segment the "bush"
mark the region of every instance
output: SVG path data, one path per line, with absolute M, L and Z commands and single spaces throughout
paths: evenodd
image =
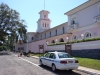
M 48 46 L 52 46 L 65 44 L 70 44 L 83 42 L 93 41 L 100 40 L 100 37 L 96 37 L 98 38 L 89 38 L 81 40 L 78 40 L 66 42 L 61 42 L 49 44 Z

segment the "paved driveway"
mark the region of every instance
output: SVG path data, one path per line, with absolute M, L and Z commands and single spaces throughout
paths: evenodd
M 39 64 L 38 59 L 33 58 L 29 57 L 24 57 L 24 56 L 20 58 L 21 57 L 17 57 L 17 55 L 10 52 L 3 52 L 1 53 L 0 51 L 0 75 L 90 75 L 88 74 L 74 70 L 73 72 L 65 71 L 59 71 L 58 69 L 58 71 L 54 73 L 55 72 L 52 72 L 51 68 L 44 66 L 43 67 L 39 66 Z

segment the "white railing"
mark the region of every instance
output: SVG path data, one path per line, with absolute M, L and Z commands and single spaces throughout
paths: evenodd
M 78 28 L 78 24 L 77 23 L 75 24 L 69 25 L 69 30 L 75 29 Z
M 100 22 L 100 15 L 99 15 L 94 18 L 95 20 L 95 22 Z

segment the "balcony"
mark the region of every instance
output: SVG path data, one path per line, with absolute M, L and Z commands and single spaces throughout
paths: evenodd
M 78 28 L 78 24 L 77 23 L 75 24 L 69 25 L 69 28 L 67 29 L 72 30 Z
M 100 25 L 100 15 L 96 16 L 94 19 L 95 23 L 99 23 Z

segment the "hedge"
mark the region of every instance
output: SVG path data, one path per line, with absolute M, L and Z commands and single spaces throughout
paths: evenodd
M 52 43 L 47 46 L 61 45 L 66 44 L 78 43 L 82 42 L 95 41 L 100 40 L 100 37 L 96 37 L 98 38 L 91 38 L 80 40 L 71 41 L 67 42 L 62 42 Z

